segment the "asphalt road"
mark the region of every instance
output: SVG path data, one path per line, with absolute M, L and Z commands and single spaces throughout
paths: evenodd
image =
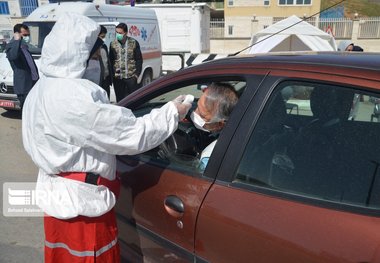
M 3 214 L 3 184 L 7 182 L 35 182 L 37 177 L 38 170 L 24 150 L 22 142 L 21 127 L 21 121 L 20 112 L 10 112 L 0 109 L 0 169 L 1 195 L 0 238 L 0 263 L 17 262 L 39 263 L 43 261 L 43 243 L 44 239 L 43 232 L 43 218 L 39 217 L 5 217 Z

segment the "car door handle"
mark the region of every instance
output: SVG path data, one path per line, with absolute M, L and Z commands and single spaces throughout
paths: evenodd
M 176 218 L 180 218 L 182 217 L 185 210 L 184 205 L 181 199 L 176 196 L 172 195 L 170 195 L 165 198 L 164 207 L 165 205 L 165 210 L 172 216 Z

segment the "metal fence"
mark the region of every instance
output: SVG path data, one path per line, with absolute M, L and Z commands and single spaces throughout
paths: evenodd
M 314 17 L 310 17 L 304 20 L 312 25 L 317 27 L 323 31 L 331 34 L 337 39 L 347 39 L 351 38 L 352 34 L 353 26 L 353 22 L 351 19 L 345 18 L 324 18 Z M 286 18 L 287 17 L 274 17 L 273 20 L 273 24 Z
M 331 34 L 336 38 L 334 39 L 351 39 L 353 31 L 353 22 L 351 19 L 343 18 L 320 18 L 318 24 L 318 28 L 325 32 L 327 32 Z
M 306 19 L 306 21 L 324 31 L 330 33 L 337 39 L 351 39 L 353 34 L 353 29 L 354 21 L 348 18 L 313 18 Z M 358 38 L 367 39 L 380 39 L 380 17 L 373 17 L 359 20 Z M 224 19 L 211 19 L 210 24 L 210 38 L 224 38 L 224 28 L 225 26 Z M 261 24 L 266 25 L 270 25 L 282 20 L 287 17 L 266 17 L 262 19 Z M 241 37 L 251 37 L 250 35 Z
M 372 18 L 368 18 L 365 20 L 361 20 L 359 21 L 358 38 L 367 39 L 373 39 L 380 38 L 380 17 L 370 17 Z
M 219 18 L 217 19 L 211 19 L 210 22 L 210 38 L 214 38 L 212 39 L 219 38 L 224 38 L 224 32 L 225 22 L 223 18 Z

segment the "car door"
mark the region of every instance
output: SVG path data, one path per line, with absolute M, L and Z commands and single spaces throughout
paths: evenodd
M 377 122 L 371 120 L 373 106 L 368 98 L 380 96 L 378 81 L 365 80 L 361 77 L 331 75 L 283 70 L 271 72 L 259 89 L 242 119 L 224 157 L 215 182 L 210 188 L 199 213 L 196 229 L 195 254 L 206 262 L 380 262 L 379 210 L 380 206 L 379 192 L 380 182 L 378 166 L 380 162 L 380 151 L 378 146 L 380 127 Z M 353 102 L 357 96 L 362 98 L 354 120 L 351 115 Z
M 199 209 L 204 198 L 213 182 L 227 143 L 248 103 L 247 99 L 240 100 L 234 111 L 234 121 L 229 121 L 220 136 L 221 142 L 216 144 L 217 153 L 212 154 L 206 170 L 207 176 L 198 169 L 198 159 L 188 155 L 182 154 L 173 158 L 167 155 L 166 149 L 170 147 L 173 138 L 169 138 L 167 142 L 152 150 L 136 156 L 118 156 L 118 170 L 121 174 L 122 188 L 116 209 L 118 220 L 120 245 L 122 258 L 127 261 L 138 262 L 191 262 L 195 261 L 194 246 L 195 227 Z M 231 83 L 239 93 L 246 93 L 246 81 L 244 75 L 236 74 L 229 76 L 224 73 L 219 78 L 217 72 L 205 72 L 191 80 L 187 79 L 183 81 L 178 78 L 172 81 L 164 81 L 162 86 L 158 85 L 149 91 L 143 90 L 140 97 L 130 99 L 134 102 L 126 106 L 131 108 L 136 116 L 141 116 L 182 94 L 192 94 L 196 98 L 192 108 L 196 108 L 196 102 L 202 93 L 203 86 L 213 82 L 221 81 Z M 179 136 L 188 133 L 189 128 L 188 124 L 180 123 L 179 128 L 174 135 Z M 255 81 L 259 82 L 264 76 L 258 76 Z M 174 145 L 182 143 L 177 138 Z M 252 88 L 249 93 L 253 92 Z

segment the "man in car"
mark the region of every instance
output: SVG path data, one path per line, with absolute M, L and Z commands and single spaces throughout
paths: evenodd
M 238 95 L 234 88 L 230 84 L 224 83 L 213 83 L 204 89 L 202 94 L 198 101 L 197 108 L 191 113 L 190 117 L 195 127 L 200 130 L 208 134 L 208 137 L 213 141 L 203 149 L 200 158 L 200 163 L 199 168 L 202 172 L 206 168 L 209 158 L 217 141 L 217 137 L 225 125 L 230 115 L 238 100 Z
M 91 50 L 98 36 L 99 28 L 96 22 L 89 18 L 75 13 L 65 13 L 58 20 L 45 40 L 42 50 L 40 69 L 44 76 L 29 93 L 24 105 L 22 128 L 24 148 L 39 168 L 39 172 L 36 189 L 38 193 L 44 193 L 48 198 L 37 198 L 36 202 L 46 215 L 44 219 L 45 239 L 45 262 L 120 262 L 116 220 L 113 208 L 115 204 L 119 188 L 119 181 L 116 175 L 116 154 L 125 155 L 134 155 L 151 149 L 159 145 L 177 129 L 179 119 L 184 117 L 191 106 L 178 98 L 144 116 L 137 119 L 129 109 L 110 104 L 106 92 L 99 86 L 83 77 Z

